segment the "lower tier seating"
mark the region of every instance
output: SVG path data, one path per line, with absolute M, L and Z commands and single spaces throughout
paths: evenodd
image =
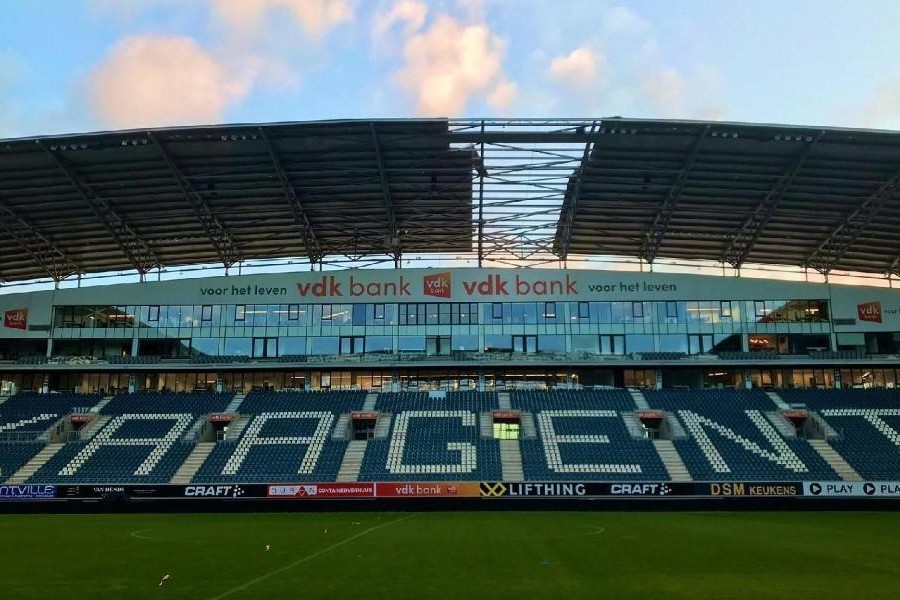
M 38 442 L 15 442 L 11 443 L 0 443 L 0 482 L 5 481 L 14 474 L 44 447 L 44 443 Z
M 409 410 L 394 413 L 389 438 L 369 441 L 359 476 L 360 481 L 401 481 L 405 480 L 448 481 L 460 480 L 477 481 L 498 480 L 502 478 L 499 445 L 498 440 L 481 438 L 479 431 L 478 413 L 472 410 Z
M 335 479 L 348 444 L 345 440 L 332 440 L 331 437 L 338 415 L 329 411 L 285 411 L 281 412 L 266 412 L 254 416 L 237 441 L 219 442 L 193 478 L 193 482 L 204 483 L 232 482 L 237 483 L 280 483 L 326 481 Z

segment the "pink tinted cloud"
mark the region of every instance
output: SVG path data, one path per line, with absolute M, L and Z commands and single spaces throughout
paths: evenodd
M 425 116 L 447 116 L 460 114 L 473 97 L 491 97 L 493 103 L 511 104 L 516 90 L 507 81 L 502 68 L 506 50 L 506 42 L 490 31 L 485 23 L 464 24 L 447 15 L 440 15 L 429 28 L 409 37 L 405 42 L 403 52 L 405 64 L 394 74 L 400 85 L 415 98 L 416 113 Z
M 116 44 L 104 59 L 88 76 L 86 94 L 92 111 L 104 125 L 119 128 L 209 123 L 221 121 L 227 108 L 242 98 L 249 90 L 249 83 L 230 75 L 227 69 L 189 36 L 131 36 Z
M 265 25 L 265 19 L 275 12 L 283 11 L 293 19 L 305 32 L 314 37 L 321 37 L 331 29 L 349 21 L 354 17 L 353 5 L 346 0 L 211 0 L 214 13 L 236 32 L 251 34 L 256 33 Z

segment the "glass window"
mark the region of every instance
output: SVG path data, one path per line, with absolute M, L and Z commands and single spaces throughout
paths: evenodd
M 212 305 L 203 305 L 201 312 L 201 320 L 205 322 L 210 322 L 212 319 Z
M 543 310 L 543 318 L 548 321 L 555 321 L 557 316 L 556 311 L 556 302 L 545 302 Z
M 399 336 L 398 341 L 398 347 L 399 351 L 408 352 L 425 352 L 425 336 Z
M 688 353 L 688 342 L 687 337 L 683 334 L 661 334 L 659 337 L 659 350 L 662 352 L 675 352 Z
M 512 351 L 512 339 L 510 335 L 496 334 L 487 334 L 485 337 L 485 351 L 491 352 L 494 351 L 504 351 L 508 352 Z
M 730 319 L 732 316 L 732 309 L 730 301 L 720 301 L 720 317 L 724 319 Z
M 235 321 L 243 322 L 245 320 L 246 312 L 246 305 L 235 305 Z
M 452 335 L 452 349 L 456 351 L 479 351 L 479 341 L 477 335 Z
M 665 303 L 666 311 L 666 319 L 677 319 L 678 314 L 677 311 L 677 303 L 674 301 L 668 301 Z
M 224 354 L 230 356 L 247 356 L 251 355 L 251 346 L 252 342 L 251 338 L 226 338 L 224 341 Z
M 643 319 L 644 314 L 643 309 L 643 302 L 632 302 L 632 317 L 635 319 Z
M 314 355 L 334 355 L 338 354 L 339 344 L 339 338 L 335 336 L 324 336 L 322 337 L 312 337 L 310 353 Z
M 153 305 L 149 307 L 148 316 L 148 321 L 155 322 L 159 320 L 160 311 L 160 307 L 157 305 Z
M 625 353 L 624 336 L 620 335 L 601 335 L 600 338 L 601 346 L 600 348 L 601 354 L 608 355 L 621 355 Z
M 220 338 L 205 337 L 207 338 L 191 338 L 191 353 L 194 355 L 217 356 L 221 354 L 220 349 Z
M 373 304 L 373 315 L 375 320 L 384 320 L 385 316 L 385 304 Z
M 353 304 L 352 307 L 352 325 L 357 326 L 366 326 L 366 314 L 367 304 Z
M 503 318 L 503 307 L 502 303 L 492 303 L 492 318 L 496 320 Z
M 540 335 L 538 338 L 538 347 L 541 352 L 566 352 L 566 341 L 564 335 Z
M 596 335 L 576 335 L 571 335 L 572 351 L 575 352 L 582 352 L 592 354 L 599 354 L 599 337 Z
M 589 319 L 590 315 L 590 306 L 588 302 L 578 302 L 578 320 L 585 320 Z
M 281 351 L 281 355 L 306 355 L 306 337 L 292 336 L 279 337 L 279 342 Z
M 299 320 L 300 308 L 299 304 L 292 304 L 288 306 L 288 321 L 294 321 Z
M 365 353 L 393 353 L 393 342 L 391 336 L 366 336 L 365 345 Z
M 632 334 L 626 336 L 626 348 L 629 353 L 635 353 L 654 352 L 654 336 L 649 334 Z

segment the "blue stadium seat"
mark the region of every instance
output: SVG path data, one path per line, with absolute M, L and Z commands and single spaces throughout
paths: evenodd
M 0 438 L 10 438 L 9 434 L 15 434 L 15 441 L 37 438 L 62 416 L 69 414 L 75 409 L 87 409 L 99 403 L 100 396 L 95 394 L 84 394 L 64 393 L 44 394 L 28 392 L 13 395 L 0 406 Z
M 0 443 L 0 482 L 5 481 L 23 466 L 45 446 L 42 442 L 8 442 Z
M 429 398 L 428 393 L 404 392 L 395 394 L 380 394 L 376 403 L 377 410 L 392 414 L 391 430 L 387 439 L 370 439 L 363 461 L 358 480 L 397 481 L 461 481 L 496 480 L 502 478 L 499 443 L 496 439 L 480 437 L 479 414 L 498 408 L 497 395 L 492 393 L 460 392 L 447 394 L 447 398 Z
M 348 444 L 346 440 L 332 440 L 331 436 L 340 414 L 361 410 L 366 395 L 364 391 L 300 392 L 253 391 L 246 397 L 238 408 L 239 413 L 253 416 L 238 440 L 219 442 L 192 480 L 198 483 L 283 483 L 329 481 L 335 479 Z
M 900 479 L 900 389 L 855 389 L 837 390 L 793 389 L 780 392 L 784 400 L 793 404 L 804 404 L 810 409 L 818 412 L 839 436 L 828 440 L 831 446 L 865 479 L 894 481 Z
M 516 391 L 511 393 L 511 404 L 514 409 L 533 413 L 538 434 L 538 439 L 522 439 L 520 443 L 525 479 L 530 481 L 597 480 L 668 480 L 669 476 L 650 439 L 634 439 L 619 414 L 636 411 L 636 407 L 630 394 L 624 390 L 552 390 L 548 391 Z M 566 441 L 567 436 L 579 436 L 579 441 Z
M 694 480 L 782 481 L 821 480 L 835 480 L 839 477 L 805 439 L 782 437 L 762 413 L 776 411 L 777 407 L 762 390 L 692 390 L 644 391 L 645 398 L 652 407 L 676 414 L 690 437 L 674 440 L 674 444 Z
M 89 440 L 69 443 L 35 473 L 28 482 L 35 483 L 167 483 L 193 449 L 194 443 L 183 440 L 184 435 L 201 415 L 223 410 L 233 396 L 229 393 L 200 392 L 193 394 L 152 392 L 118 395 L 101 410 L 101 414 L 111 417 L 108 423 Z

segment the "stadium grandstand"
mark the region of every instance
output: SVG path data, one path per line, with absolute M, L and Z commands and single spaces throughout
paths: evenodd
M 262 497 L 367 492 L 350 484 L 390 485 L 391 495 L 477 495 L 693 494 L 699 482 L 712 494 L 754 482 L 785 483 L 761 487 L 760 495 L 839 494 L 900 495 L 900 414 L 900 253 L 900 135 L 890 132 L 731 123 L 604 118 L 593 120 L 393 120 L 255 124 L 107 132 L 0 141 L 0 478 L 9 494 L 75 496 L 109 486 L 181 486 L 182 494 L 238 497 L 263 483 Z

